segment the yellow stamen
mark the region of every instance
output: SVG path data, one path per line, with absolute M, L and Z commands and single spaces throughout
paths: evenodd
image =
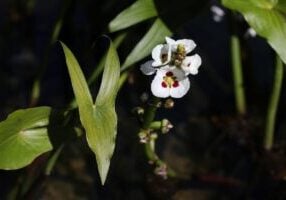
M 164 76 L 163 78 L 164 82 L 169 86 L 167 87 L 171 87 L 174 83 L 175 82 L 174 77 L 170 76 Z

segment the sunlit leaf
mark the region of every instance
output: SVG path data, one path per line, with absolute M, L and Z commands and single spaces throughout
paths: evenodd
M 116 18 L 111 21 L 109 25 L 110 32 L 114 32 L 131 26 L 148 19 L 156 16 L 157 12 L 154 4 L 152 0 L 137 0 L 136 2 L 116 16 Z
M 153 48 L 158 44 L 164 41 L 166 36 L 170 36 L 171 35 L 171 31 L 166 26 L 160 19 L 157 19 L 154 23 L 150 29 L 137 45 L 135 47 L 128 56 L 125 61 L 122 67 L 122 71 L 149 55 Z
M 284 0 L 252 0 L 248 1 L 244 0 L 222 0 L 223 4 L 227 7 L 242 13 L 246 20 L 255 31 L 261 36 L 267 39 L 268 42 L 271 46 L 278 54 L 280 56 L 284 63 L 286 63 L 286 17 L 285 19 L 286 13 L 286 4 Z
M 98 137 L 91 135 L 87 137 L 90 147 L 95 151 L 98 158 L 98 162 L 99 172 L 101 176 L 102 183 L 104 183 L 108 170 L 110 164 L 110 160 L 113 154 L 115 146 L 115 141 L 117 130 L 117 116 L 115 110 L 115 100 L 118 90 L 118 85 L 120 74 L 120 68 L 119 59 L 115 49 L 113 45 L 111 44 L 107 54 L 106 61 L 101 84 L 100 89 L 95 102 L 94 113 L 94 129 L 99 131 Z M 101 140 L 100 145 L 96 145 L 96 140 Z
M 51 110 L 50 107 L 38 107 L 28 109 L 18 110 L 9 115 L 7 119 L 0 123 L 0 168 L 8 170 L 21 168 L 30 164 L 35 158 L 44 153 L 48 151 L 52 150 L 52 146 L 48 136 L 47 130 L 47 126 L 49 122 L 49 118 Z
M 102 184 L 105 182 L 109 167 L 111 158 L 113 154 L 115 146 L 115 140 L 117 129 L 117 116 L 115 110 L 115 100 L 118 89 L 118 82 L 120 74 L 120 66 L 118 57 L 115 48 L 111 42 L 106 58 L 106 61 L 102 81 L 98 95 L 94 105 L 90 94 L 87 83 L 76 59 L 70 50 L 62 43 L 71 80 L 76 99 L 79 109 L 80 119 L 82 124 L 86 131 L 86 135 L 88 143 L 93 152 L 95 153 L 99 172 Z
M 103 56 L 100 60 L 100 61 L 95 68 L 91 75 L 88 79 L 87 82 L 89 86 L 93 84 L 97 79 L 102 72 L 104 68 L 106 60 L 106 56 L 107 52 L 105 52 Z M 117 49 L 121 44 L 124 40 L 126 38 L 127 34 L 128 33 L 125 32 L 121 33 L 117 36 L 114 38 L 113 42 L 113 46 Z M 75 99 L 73 99 L 69 107 L 72 109 L 77 107 L 77 104 Z

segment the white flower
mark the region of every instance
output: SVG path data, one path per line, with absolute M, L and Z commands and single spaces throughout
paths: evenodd
M 248 28 L 244 35 L 245 38 L 252 38 L 256 37 L 257 33 L 256 32 L 253 28 Z
M 178 51 L 178 47 L 183 47 L 185 52 L 183 53 L 187 54 L 191 52 L 196 46 L 195 42 L 193 40 L 185 39 L 178 40 L 176 41 L 171 38 L 167 37 L 165 38 L 168 45 L 169 44 L 171 47 L 172 52 L 176 52 Z
M 166 98 L 170 96 L 174 98 L 180 98 L 184 96 L 188 91 L 190 87 L 190 82 L 188 78 L 183 71 L 175 67 L 166 66 L 157 70 L 156 74 L 151 84 L 151 90 L 154 96 L 161 98 Z
M 213 14 L 213 20 L 216 22 L 221 22 L 223 19 L 225 15 L 225 13 L 223 9 L 218 6 L 214 5 L 213 4 L 210 9 Z
M 181 67 L 182 69 L 185 73 L 185 75 L 192 74 L 192 75 L 196 75 L 198 73 L 198 69 L 202 63 L 201 57 L 197 54 L 196 54 L 192 56 L 187 56 L 183 61 Z
M 152 62 L 152 66 L 156 67 L 165 65 L 169 63 L 171 59 L 171 49 L 169 45 L 167 44 L 158 44 L 152 51 L 152 58 L 155 60 Z
M 185 73 L 185 75 L 189 75 L 190 74 L 195 75 L 198 73 L 198 69 L 202 63 L 201 57 L 197 54 L 196 54 L 192 56 L 185 56 L 189 53 L 196 47 L 196 45 L 193 40 L 184 39 L 182 40 L 178 40 L 176 41 L 168 37 L 166 37 L 166 42 L 171 46 L 172 52 L 171 60 L 170 64 L 182 69 Z
M 154 48 L 152 52 L 152 56 L 153 60 L 148 61 L 142 65 L 140 68 L 143 74 L 148 75 L 156 74 L 151 84 L 151 90 L 154 96 L 161 98 L 166 98 L 170 96 L 174 98 L 180 98 L 184 96 L 188 91 L 190 87 L 190 82 L 187 76 L 190 74 L 195 75 L 198 73 L 198 70 L 202 62 L 201 57 L 197 54 L 191 56 L 187 56 L 196 46 L 193 40 L 184 39 L 176 41 L 168 37 L 166 37 L 167 44 L 162 44 L 158 45 Z

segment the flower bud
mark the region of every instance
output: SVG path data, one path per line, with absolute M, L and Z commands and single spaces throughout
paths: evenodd
M 144 113 L 144 109 L 141 107 L 136 107 L 132 109 L 132 113 L 136 114 L 137 115 L 143 115 Z
M 168 133 L 170 130 L 171 128 L 172 130 L 173 126 L 171 123 L 168 119 L 163 119 L 162 121 L 161 132 L 164 134 Z
M 161 164 L 157 166 L 154 171 L 155 174 L 163 178 L 163 179 L 167 179 L 168 178 L 167 174 L 168 176 L 167 171 L 167 165 L 165 164 Z
M 148 132 L 143 130 L 144 131 L 140 131 L 138 135 L 139 136 L 140 142 L 141 143 L 145 144 L 145 143 L 149 142 L 150 139 L 149 134 Z
M 166 109 L 170 109 L 174 107 L 174 103 L 173 99 L 170 98 L 166 100 L 164 104 L 164 106 Z
M 143 103 L 147 102 L 149 98 L 149 97 L 148 93 L 145 92 L 141 94 L 140 99 Z

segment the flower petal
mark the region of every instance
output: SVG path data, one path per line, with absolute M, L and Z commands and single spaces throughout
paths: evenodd
M 178 81 L 180 81 L 186 78 L 186 76 L 183 70 L 181 70 L 181 69 L 174 66 L 169 66 L 169 68 L 165 68 L 163 69 L 167 71 L 168 70 L 170 71 L 171 70 L 176 78 L 177 78 Z
M 154 96 L 161 98 L 165 98 L 170 96 L 170 88 L 166 87 L 163 87 L 162 82 L 163 82 L 163 78 L 165 74 L 165 70 L 164 70 L 158 69 L 156 75 L 154 78 L 151 84 L 151 90 Z
M 152 58 L 156 61 L 160 61 L 161 59 L 161 51 L 164 45 L 162 44 L 160 44 L 156 46 L 155 47 L 152 51 Z
M 185 77 L 185 78 L 179 81 L 178 87 L 172 87 L 170 90 L 170 96 L 174 98 L 180 98 L 184 96 L 188 91 L 190 88 L 190 82 L 188 78 L 189 77 Z
M 176 87 L 172 87 L 170 90 L 170 96 L 174 98 L 180 98 L 184 96 L 188 91 L 190 87 L 190 82 L 188 78 L 185 74 L 184 71 L 178 68 L 172 68 L 171 66 L 172 71 L 174 75 L 177 79 L 178 83 L 178 86 Z
M 153 61 L 151 60 L 149 61 L 148 61 L 145 63 L 141 65 L 140 70 L 141 70 L 143 74 L 147 75 L 151 75 L 155 73 L 156 71 L 156 70 L 152 65 Z
M 195 42 L 192 40 L 187 39 L 183 39 L 181 40 L 177 40 L 176 43 L 176 49 L 179 44 L 186 46 L 185 47 L 185 49 L 187 54 L 193 50 L 196 46 Z
M 152 52 L 152 58 L 154 59 L 154 63 L 153 61 L 152 66 L 156 67 L 164 65 L 170 62 L 171 56 L 171 50 L 170 45 L 166 44 L 160 44 L 155 47 Z
M 196 54 L 192 56 L 187 56 L 184 60 L 182 64 L 182 68 L 186 75 L 190 74 L 195 75 L 198 73 L 198 69 L 202 63 L 201 57 L 197 54 Z
M 169 37 L 165 37 L 165 39 L 167 43 L 167 44 L 171 45 L 175 44 L 175 40 L 173 40 L 173 39 Z

